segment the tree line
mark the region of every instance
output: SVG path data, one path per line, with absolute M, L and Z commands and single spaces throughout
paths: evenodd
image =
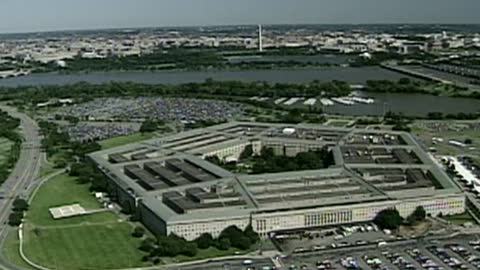
M 3 164 L 0 164 L 0 183 L 2 183 L 7 179 L 10 174 L 11 169 L 15 166 L 18 159 L 20 155 L 22 140 L 22 136 L 16 131 L 20 125 L 20 120 L 16 118 L 12 117 L 6 112 L 0 110 L 0 138 L 4 138 L 14 143 L 13 144 L 10 149 L 9 154 Z
M 260 241 L 260 237 L 253 229 L 251 225 L 249 225 L 243 230 L 234 225 L 232 225 L 224 229 L 216 239 L 209 233 L 204 233 L 192 241 L 188 241 L 184 238 L 174 234 L 171 234 L 167 236 L 163 235 L 158 236 L 154 239 L 150 237 L 145 238 L 140 245 L 139 249 L 147 253 L 143 260 L 146 261 L 150 260 L 156 264 L 160 262 L 160 257 L 174 257 L 180 255 L 191 257 L 196 256 L 200 248 L 202 250 L 213 248 L 225 251 L 233 248 L 244 251 L 248 250 L 254 245 Z M 132 234 L 136 237 L 143 236 L 136 228 Z
M 105 177 L 87 156 L 87 154 L 100 150 L 101 146 L 96 142 L 79 142 L 71 141 L 68 134 L 66 132 L 62 132 L 56 123 L 44 121 L 39 122 L 40 131 L 43 136 L 41 144 L 48 157 L 56 155 L 55 162 L 55 167 L 62 168 L 69 167 L 69 175 L 74 176 L 79 184 L 90 184 L 90 191 L 107 192 L 107 183 Z

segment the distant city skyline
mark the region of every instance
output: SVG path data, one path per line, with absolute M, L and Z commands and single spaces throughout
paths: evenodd
M 480 8 L 480 1 L 476 0 L 315 0 L 157 0 L 84 0 L 80 1 L 70 0 L 3 0 L 0 4 L 0 33 L 11 33 L 45 31 L 143 27 L 184 26 L 255 24 L 363 24 L 386 23 L 426 23 L 459 24 L 480 23 L 478 12 Z

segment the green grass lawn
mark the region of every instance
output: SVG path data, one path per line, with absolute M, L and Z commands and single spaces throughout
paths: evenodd
M 16 265 L 20 266 L 24 269 L 35 269 L 24 261 L 23 260 L 20 255 L 19 250 L 19 244 L 18 233 L 16 229 L 14 230 L 12 229 L 8 234 L 7 238 L 5 240 L 2 252 L 5 258 L 6 259 L 10 262 Z
M 436 148 L 438 154 L 443 155 L 468 155 L 480 157 L 480 131 L 467 129 L 459 131 L 442 131 L 438 132 L 423 128 L 420 124 L 415 123 L 412 129 L 413 133 L 426 142 L 427 146 L 432 146 Z M 470 151 L 469 147 L 462 148 L 453 146 L 447 143 L 450 140 L 457 140 L 462 142 L 468 138 L 473 140 L 472 146 L 475 148 Z M 444 139 L 444 142 L 435 144 L 431 143 L 431 137 L 440 137 Z M 442 121 L 445 123 L 453 123 L 461 124 L 463 121 Z
M 88 189 L 88 185 L 78 184 L 73 177 L 71 177 L 65 174 L 61 174 L 42 185 L 35 196 L 32 202 L 29 210 L 26 215 L 27 221 L 38 226 L 46 226 L 55 225 L 53 226 L 87 223 L 109 222 L 118 220 L 115 214 L 108 212 L 85 216 L 74 217 L 66 219 L 57 220 L 53 220 L 49 212 L 49 208 L 64 205 L 79 203 L 83 207 L 87 209 L 97 209 L 101 207 L 99 203 L 95 199 Z
M 45 183 L 38 191 L 33 200 L 29 210 L 26 215 L 24 230 L 24 251 L 27 257 L 36 263 L 51 269 L 67 269 L 71 270 L 90 269 L 114 269 L 145 266 L 141 259 L 145 253 L 138 250 L 141 240 L 131 237 L 132 225 L 126 221 L 120 220 L 116 214 L 108 212 L 79 217 L 75 217 L 59 220 L 53 220 L 48 211 L 49 207 L 77 203 L 88 209 L 95 209 L 101 207 L 88 189 L 88 185 L 76 184 L 75 178 L 62 174 Z
M 447 216 L 445 216 L 442 218 L 454 224 L 459 225 L 463 225 L 464 223 L 471 222 L 475 224 L 476 222 L 468 212 L 466 212 L 462 214 Z
M 141 261 L 143 254 L 137 249 L 140 244 L 139 240 L 130 236 L 131 230 L 131 226 L 125 222 L 122 223 L 118 222 L 107 225 L 85 225 L 68 228 L 50 228 L 42 229 L 37 233 L 33 232 L 31 227 L 26 229 L 24 251 L 28 258 L 41 265 L 53 269 L 67 269 L 71 270 L 82 269 L 114 269 L 138 267 L 143 265 Z
M 51 174 L 57 170 L 52 163 L 42 163 L 40 170 L 40 177 L 44 177 L 49 175 L 50 174 Z
M 146 140 L 153 138 L 155 134 L 153 133 L 135 133 L 135 134 L 123 136 L 112 138 L 105 140 L 99 142 L 102 147 L 102 149 L 107 149 L 127 144 L 141 141 Z

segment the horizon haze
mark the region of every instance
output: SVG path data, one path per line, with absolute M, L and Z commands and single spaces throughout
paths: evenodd
M 361 1 L 351 0 L 266 0 L 262 1 L 248 0 L 241 1 L 221 0 L 144 0 L 140 1 L 124 0 L 104 0 L 100 1 L 88 0 L 81 1 L 47 0 L 42 1 L 26 0 L 4 0 L 0 5 L 0 33 L 15 33 L 69 30 L 91 30 L 95 29 L 184 26 L 279 24 L 416 24 L 479 24 L 480 20 L 477 13 L 480 8 L 480 1 L 472 0 L 424 0 L 420 2 L 413 0 L 365 0 Z

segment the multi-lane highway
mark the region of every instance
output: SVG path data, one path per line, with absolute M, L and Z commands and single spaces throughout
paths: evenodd
M 0 105 L 0 109 L 7 112 L 12 116 L 21 120 L 20 131 L 24 139 L 18 162 L 12 171 L 9 177 L 2 185 L 0 189 L 3 195 L 0 201 L 0 242 L 2 244 L 9 230 L 8 224 L 6 225 L 9 213 L 10 213 L 13 201 L 17 196 L 26 197 L 30 188 L 38 179 L 40 167 L 43 160 L 45 160 L 40 148 L 41 144 L 41 138 L 39 132 L 39 128 L 36 122 L 24 113 L 17 112 L 14 108 Z M 9 263 L 0 255 L 0 269 L 19 270 L 20 268 Z

